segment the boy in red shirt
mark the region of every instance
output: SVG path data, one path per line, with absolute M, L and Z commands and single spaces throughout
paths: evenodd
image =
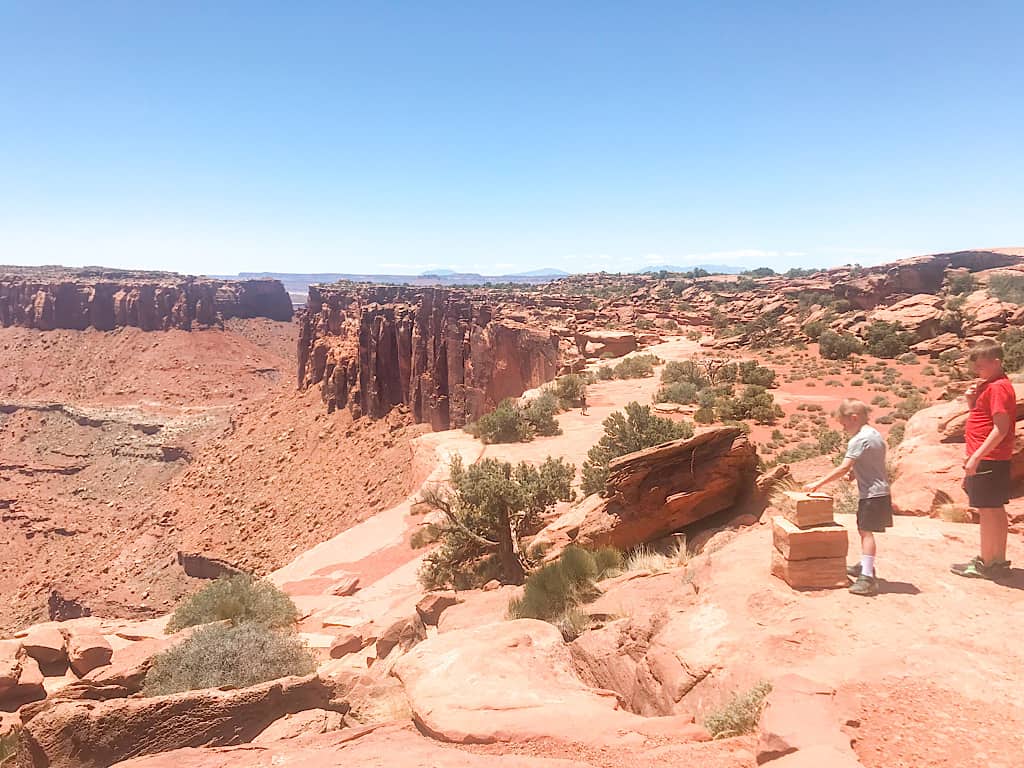
M 1000 344 L 990 339 L 979 343 L 971 350 L 970 360 L 979 380 L 968 387 L 966 395 L 970 410 L 965 429 L 967 457 L 964 463 L 964 485 L 971 507 L 978 509 L 980 517 L 980 555 L 969 562 L 952 566 L 952 572 L 963 577 L 991 579 L 1009 574 L 1010 563 L 1006 558 L 1008 521 L 1005 505 L 1009 500 L 1011 488 L 1010 463 L 1014 446 L 1014 429 L 1016 418 L 1016 394 L 1002 367 L 1003 350 Z

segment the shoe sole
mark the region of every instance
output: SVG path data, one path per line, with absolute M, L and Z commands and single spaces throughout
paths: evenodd
M 982 580 L 992 580 L 992 576 L 981 574 L 976 572 L 960 571 L 954 569 L 950 569 L 951 573 L 967 579 Z

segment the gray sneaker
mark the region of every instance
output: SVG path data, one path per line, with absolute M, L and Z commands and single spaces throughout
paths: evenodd
M 849 589 L 850 593 L 861 596 L 873 596 L 878 593 L 877 582 L 876 578 L 860 575 Z

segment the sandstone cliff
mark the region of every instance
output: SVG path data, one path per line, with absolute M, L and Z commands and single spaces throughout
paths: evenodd
M 354 286 L 310 286 L 307 306 L 301 315 L 298 345 L 298 383 L 301 390 L 319 384 L 328 410 L 348 406 L 355 415 L 383 416 L 396 405 L 409 405 L 415 420 L 442 429 L 461 426 L 493 408 L 502 398 L 513 397 L 554 378 L 560 365 L 559 337 L 547 329 L 541 330 L 526 322 L 527 315 L 500 302 L 498 294 L 426 288 Z
M 137 327 L 144 330 L 191 329 L 194 325 L 209 326 L 234 317 L 265 317 L 285 322 L 293 317 L 291 301 L 280 282 L 273 280 L 251 280 L 235 281 L 199 278 L 171 273 L 125 271 L 88 268 L 77 270 L 47 268 L 31 269 L 0 266 L 0 325 L 29 327 L 43 330 L 64 329 L 83 330 L 91 328 L 104 331 L 126 326 Z

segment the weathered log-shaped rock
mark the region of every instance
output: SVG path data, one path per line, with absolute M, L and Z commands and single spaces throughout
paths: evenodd
M 230 690 L 210 689 L 149 698 L 117 698 L 104 701 L 53 699 L 22 709 L 24 725 L 19 742 L 17 768 L 101 768 L 129 758 L 185 747 L 216 746 L 247 743 L 275 721 L 287 714 L 312 709 L 327 709 L 333 693 L 317 676 L 301 678 L 286 678 L 242 689 Z
M 586 546 L 611 546 L 627 549 L 669 534 L 695 522 L 732 507 L 753 485 L 757 463 L 756 451 L 738 427 L 721 427 L 707 430 L 691 438 L 674 441 L 627 455 L 611 462 L 605 493 L 608 501 L 591 509 L 580 527 L 576 541 Z

